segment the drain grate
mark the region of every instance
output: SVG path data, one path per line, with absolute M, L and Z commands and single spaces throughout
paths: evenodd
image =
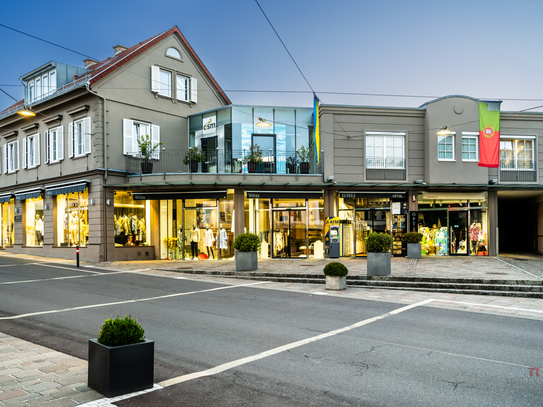
M 498 275 L 507 275 L 507 273 L 499 272 L 488 272 L 485 274 Z

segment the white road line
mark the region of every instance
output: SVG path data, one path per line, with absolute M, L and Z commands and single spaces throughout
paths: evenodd
M 533 274 L 518 267 L 507 262 L 496 257 L 493 257 L 497 260 L 503 263 L 508 265 L 509 266 L 513 267 L 523 272 L 539 279 L 543 279 L 543 278 Z
M 56 280 L 72 279 L 79 278 L 84 278 L 102 276 L 106 276 L 125 273 L 129 273 L 126 271 L 117 271 L 119 272 L 104 273 L 85 275 L 70 276 L 50 278 L 46 279 L 38 279 L 30 280 L 14 281 L 4 282 L 0 283 L 0 285 L 25 284 L 24 283 L 46 282 Z
M 256 282 L 258 283 L 253 283 L 241 285 L 236 285 L 221 287 L 211 289 L 182 293 L 178 293 L 161 296 L 114 302 L 110 303 L 106 303 L 83 306 L 64 309 L 46 311 L 31 313 L 10 316 L 8 317 L 0 317 L 0 320 L 10 320 L 19 319 L 31 316 L 59 313 L 85 309 L 96 308 L 108 306 L 132 303 L 143 302 L 176 297 L 222 290 L 226 289 L 244 287 L 268 283 L 266 282 Z
M 527 309 L 511 307 L 499 306 L 497 305 L 483 304 L 466 302 L 450 300 L 439 299 L 435 299 L 432 301 L 440 302 L 455 303 L 465 305 L 467 305 L 485 307 L 507 309 L 519 311 L 530 312 L 539 313 L 543 313 L 543 310 Z
M 35 265 L 39 265 L 39 266 L 56 268 L 61 269 L 66 269 L 75 271 L 79 271 L 88 273 L 97 274 L 102 274 L 101 272 L 89 270 L 84 270 L 81 266 L 80 268 L 74 267 L 76 268 L 62 267 L 54 265 L 39 263 L 31 263 L 29 264 Z
M 161 386 L 166 387 L 202 377 L 214 375 L 236 367 L 256 361 L 295 348 L 349 331 L 396 314 L 409 310 L 413 308 L 427 304 L 433 300 L 429 299 L 397 309 L 391 312 L 367 319 L 354 324 L 309 338 L 281 346 L 258 354 L 220 365 L 210 369 L 181 376 L 163 381 L 157 384 Z

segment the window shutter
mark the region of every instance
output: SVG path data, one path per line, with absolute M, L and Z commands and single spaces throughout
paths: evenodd
M 83 138 L 83 142 L 84 154 L 90 154 L 91 152 L 91 121 L 90 117 L 87 117 L 83 119 L 83 131 L 84 133 Z
M 51 146 L 50 139 L 50 135 L 49 131 L 45 131 L 44 134 L 44 144 L 45 162 L 47 165 L 50 161 L 50 155 L 51 157 L 50 150 L 50 144 Z
M 13 142 L 13 159 L 14 161 L 13 166 L 13 170 L 15 171 L 19 170 L 19 142 L 18 140 Z
M 135 137 L 133 133 L 133 126 L 134 128 L 133 120 L 123 119 L 123 154 L 128 155 L 134 155 L 135 151 L 130 151 L 134 149 L 133 148 L 134 139 Z
M 64 143 L 63 130 L 63 126 L 59 126 L 57 129 L 57 149 L 58 149 L 57 153 L 57 157 L 59 161 L 64 159 Z
M 158 66 L 151 66 L 151 88 L 152 92 L 157 92 L 157 94 L 160 90 L 160 70 Z
M 28 164 L 28 141 L 28 137 L 24 137 L 26 138 L 23 138 L 22 146 L 23 150 L 22 155 L 22 168 L 25 169 L 27 168 Z
M 40 165 L 40 135 L 38 132 L 35 136 L 34 145 L 34 156 L 35 164 L 36 166 Z
M 157 125 L 152 125 L 151 131 L 152 135 L 151 134 L 152 141 L 152 145 L 153 147 L 158 144 L 160 143 L 160 127 Z M 152 156 L 153 159 L 158 160 L 159 160 L 160 156 L 160 147 L 158 147 L 155 151 Z
M 70 122 L 68 126 L 69 134 L 69 150 L 68 152 L 69 158 L 73 158 L 74 156 L 74 122 Z
M 190 101 L 194 103 L 197 103 L 197 79 L 195 78 L 190 78 Z
M 3 171 L 6 175 L 8 172 L 8 168 L 7 151 L 7 145 L 6 143 L 3 147 Z

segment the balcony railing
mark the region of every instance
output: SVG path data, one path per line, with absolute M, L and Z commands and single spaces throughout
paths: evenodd
M 509 182 L 537 182 L 537 176 L 535 163 L 530 161 L 519 161 L 516 163 L 513 161 L 500 161 L 500 181 Z
M 128 173 L 139 175 L 143 173 L 152 174 L 185 174 L 189 173 L 200 174 L 224 174 L 251 173 L 248 163 L 244 163 L 244 157 L 248 155 L 249 150 L 241 151 L 217 150 L 204 151 L 205 160 L 198 162 L 184 162 L 189 150 L 160 150 L 159 159 L 148 161 L 153 165 L 148 165 L 138 155 L 126 156 Z M 312 153 L 307 163 L 302 163 L 297 153 L 278 153 L 272 154 L 265 152 L 262 158 L 262 162 L 257 164 L 255 173 L 260 174 L 322 174 L 322 156 L 320 164 L 316 164 Z
M 368 158 L 366 161 L 366 180 L 406 180 L 405 160 L 386 159 L 377 160 Z

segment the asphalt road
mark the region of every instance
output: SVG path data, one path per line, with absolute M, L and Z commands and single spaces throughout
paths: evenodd
M 87 360 L 87 339 L 96 337 L 100 326 L 106 318 L 128 315 L 138 318 L 145 330 L 147 338 L 155 341 L 155 383 L 177 378 L 180 382 L 142 396 L 115 403 L 120 406 L 422 406 L 446 405 L 473 406 L 540 406 L 543 393 L 543 323 L 535 320 L 431 308 L 420 304 L 412 306 L 265 289 L 266 284 L 231 282 L 240 286 L 136 273 L 114 272 L 91 268 L 76 268 L 70 265 L 37 263 L 33 260 L 0 257 L 0 331 Z M 529 376 L 529 367 L 542 367 L 541 378 Z M 184 375 L 203 371 L 202 377 L 188 380 Z M 214 374 L 204 371 L 223 365 L 222 371 Z

